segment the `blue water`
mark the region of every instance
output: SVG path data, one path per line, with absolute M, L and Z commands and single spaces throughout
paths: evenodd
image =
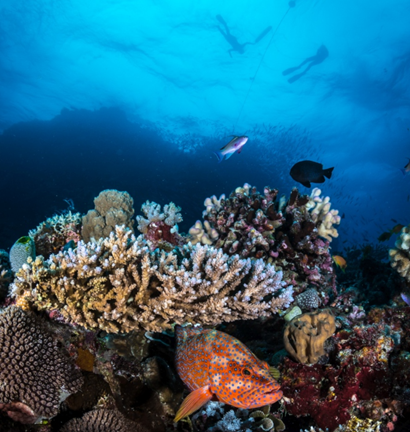
M 1 159 L 0 190 L 1 204 L 0 247 L 7 248 L 46 218 L 67 207 L 66 199 L 73 199 L 76 210 L 84 213 L 93 207 L 93 199 L 103 189 L 127 190 L 134 199 L 136 212 L 147 198 L 163 205 L 171 201 L 182 207 L 184 220 L 179 230 L 186 231 L 201 216 L 205 197 L 229 192 L 246 182 L 261 188 L 267 184 L 287 194 L 295 185 L 304 193 L 311 192 L 288 176 L 292 164 L 307 158 L 335 168 L 333 177 L 318 187 L 331 198 L 332 206 L 345 215 L 339 229 L 340 237 L 331 244 L 334 249 L 376 241 L 378 236 L 397 222 L 408 225 L 410 210 L 410 173 L 405 178 L 400 171 L 410 156 L 410 3 L 406 0 L 348 0 L 340 2 L 322 0 L 200 1 L 28 0 L 17 2 L 0 0 L 0 145 Z M 241 154 L 219 164 L 213 152 L 227 143 L 230 134 L 245 134 L 250 137 Z M 329 55 L 316 65 L 312 59 L 291 74 L 282 73 L 314 56 L 323 44 Z M 256 41 L 267 30 L 257 43 L 245 45 L 242 52 L 230 52 L 227 31 L 241 44 Z M 310 67 L 294 83 L 288 80 Z

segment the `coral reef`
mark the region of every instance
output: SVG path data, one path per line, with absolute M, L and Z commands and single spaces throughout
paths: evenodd
M 325 355 L 324 345 L 327 339 L 333 335 L 336 329 L 335 323 L 335 319 L 330 309 L 326 309 L 304 314 L 297 316 L 287 323 L 284 330 L 284 344 L 286 349 L 293 358 L 303 364 L 313 364 L 317 362 L 321 356 Z
M 13 245 L 10 250 L 10 257 L 9 255 L 11 270 L 15 273 L 26 263 L 28 258 L 34 258 L 36 253 L 35 246 L 34 242 L 31 237 L 23 236 L 16 241 Z
M 410 349 L 409 319 L 405 308 L 388 308 L 384 309 L 373 309 L 361 324 L 340 330 L 331 339 L 327 349 L 329 357 L 328 364 L 303 365 L 286 358 L 281 368 L 285 406 L 288 413 L 295 416 L 312 416 L 316 425 L 324 430 L 336 431 L 374 430 L 365 427 L 380 427 L 376 430 L 387 432 L 394 429 L 394 425 L 405 410 L 410 411 L 410 398 L 408 388 L 408 380 L 410 376 L 410 364 L 408 352 L 402 351 Z
M 51 418 L 58 413 L 60 402 L 70 394 L 78 391 L 82 384 L 82 378 L 80 373 L 69 360 L 63 349 L 58 347 L 57 341 L 46 329 L 44 324 L 33 315 L 15 307 L 10 307 L 0 312 L 0 355 L 2 366 L 0 370 L 0 411 L 6 412 L 12 419 L 24 423 L 34 423 L 40 417 Z
M 82 238 L 85 242 L 89 242 L 92 238 L 98 240 L 109 236 L 116 226 L 124 225 L 132 230 L 134 222 L 133 217 L 134 213 L 133 204 L 133 200 L 127 192 L 120 192 L 116 190 L 103 190 L 94 200 L 95 209 L 89 211 L 82 219 Z
M 329 198 L 320 198 L 320 190 L 316 189 L 312 197 L 301 196 L 297 189 L 293 189 L 288 200 L 283 197 L 277 201 L 278 190 L 265 187 L 262 195 L 255 188 L 246 183 L 243 187 L 239 187 L 226 198 L 222 195 L 219 200 L 214 196 L 205 200 L 206 209 L 203 214 L 205 231 L 198 222 L 191 229 L 191 240 L 206 243 L 212 242 L 215 247 L 222 248 L 225 253 L 232 254 L 238 253 L 242 257 L 262 258 L 273 264 L 284 272 L 284 280 L 290 281 L 298 291 L 303 291 L 309 284 L 319 287 L 323 291 L 330 286 L 334 288 L 334 275 L 331 257 L 329 253 L 329 243 L 337 234 L 335 226 L 341 222 L 336 210 L 330 210 Z
M 168 251 L 172 250 L 174 246 L 178 245 L 182 246 L 185 242 L 185 240 L 178 232 L 178 223 L 182 222 L 182 215 L 179 213 L 181 208 L 176 206 L 173 202 L 164 206 L 163 212 L 161 212 L 161 206 L 154 202 L 145 201 L 147 202 L 142 205 L 141 209 L 145 217 L 139 215 L 136 217 L 138 225 L 137 226 L 138 230 L 143 234 L 148 243 L 151 250 L 155 249 L 158 247 Z
M 6 251 L 0 249 L 0 303 L 7 294 L 8 289 L 9 285 L 12 281 L 13 278 L 13 274 L 10 267 L 9 257 Z
M 125 418 L 118 410 L 101 409 L 97 409 L 84 414 L 81 419 L 76 418 L 71 420 L 61 428 L 59 432 L 142 432 L 146 430 L 143 427 Z
M 80 213 L 72 213 L 69 211 L 60 215 L 56 215 L 39 224 L 35 230 L 30 230 L 29 235 L 34 241 L 37 255 L 41 255 L 47 259 L 52 254 L 59 253 L 67 244 L 71 242 L 75 245 L 80 239 L 82 218 Z
M 393 268 L 410 284 L 410 225 L 402 229 L 398 238 L 395 243 L 395 247 L 389 251 L 390 261 Z
M 79 242 L 76 250 L 64 251 L 52 256 L 45 262 L 40 256 L 22 267 L 12 285 L 12 295 L 35 305 L 38 309 L 57 310 L 68 320 L 91 329 L 99 328 L 109 332 L 127 332 L 137 329 L 161 331 L 174 323 L 181 324 L 187 322 L 214 325 L 239 319 L 253 319 L 272 314 L 288 307 L 292 300 L 293 286 L 282 287 L 282 273 L 260 260 L 241 259 L 236 255 L 230 257 L 214 247 L 198 245 L 193 246 L 187 245 L 178 251 L 165 252 L 158 249 L 150 252 L 142 236 L 136 238 L 129 229 L 117 226 L 107 239 L 87 243 Z

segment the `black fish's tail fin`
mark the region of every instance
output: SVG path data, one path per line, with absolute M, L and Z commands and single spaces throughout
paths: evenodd
M 329 179 L 331 178 L 333 170 L 334 170 L 334 167 L 331 167 L 333 168 L 329 168 L 324 170 L 323 171 L 324 176 L 328 178 Z

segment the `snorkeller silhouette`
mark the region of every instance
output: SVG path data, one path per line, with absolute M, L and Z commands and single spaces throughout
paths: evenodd
M 321 63 L 328 57 L 329 53 L 327 49 L 324 45 L 321 45 L 317 51 L 316 55 L 307 58 L 299 65 L 295 67 L 289 68 L 283 71 L 282 74 L 284 76 L 294 72 L 306 64 L 310 63 L 304 71 L 288 79 L 288 83 L 292 83 L 300 78 L 313 66 L 317 65 Z
M 259 42 L 262 38 L 266 36 L 273 27 L 269 26 L 256 38 L 254 42 L 246 42 L 242 44 L 238 42 L 237 38 L 231 34 L 229 28 L 227 24 L 221 15 L 216 15 L 216 19 L 222 24 L 223 28 L 218 26 L 218 29 L 232 48 L 228 51 L 230 56 L 232 57 L 232 52 L 235 51 L 241 54 L 245 53 L 244 52 L 245 45 L 253 45 Z

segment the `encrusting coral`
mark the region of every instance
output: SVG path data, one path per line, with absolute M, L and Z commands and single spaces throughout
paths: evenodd
M 35 230 L 30 230 L 29 235 L 34 241 L 37 255 L 41 255 L 47 259 L 52 253 L 57 253 L 64 248 L 65 245 L 71 241 L 77 243 L 80 239 L 82 217 L 80 213 L 72 213 L 69 211 L 60 215 L 56 215 L 39 224 Z
M 391 265 L 409 284 L 410 282 L 410 224 L 406 227 L 402 228 L 399 236 L 395 243 L 395 248 L 389 250 L 389 253 Z
M 303 364 L 313 364 L 317 362 L 321 356 L 325 355 L 324 344 L 327 339 L 333 335 L 336 329 L 334 316 L 329 309 L 326 309 L 304 314 L 297 316 L 287 323 L 284 330 L 284 344 L 286 349 L 293 358 Z
M 142 205 L 141 209 L 145 216 L 145 218 L 139 215 L 136 217 L 138 225 L 137 226 L 138 229 L 143 235 L 152 251 L 158 247 L 166 250 L 172 250 L 175 245 L 182 245 L 185 243 L 185 239 L 178 234 L 178 223 L 182 222 L 182 216 L 180 213 L 181 208 L 177 206 L 172 202 L 164 206 L 163 212 L 161 212 L 161 206 L 154 202 L 145 201 L 147 202 Z
M 334 274 L 329 248 L 330 240 L 338 235 L 335 225 L 341 223 L 337 210 L 331 210 L 329 198 L 320 197 L 320 189 L 315 189 L 311 196 L 300 195 L 296 187 L 292 191 L 288 200 L 283 197 L 277 200 L 278 190 L 265 187 L 262 195 L 256 188 L 246 183 L 243 187 L 236 188 L 227 198 L 223 195 L 218 199 L 214 196 L 205 200 L 206 209 L 203 213 L 204 225 L 197 222 L 190 230 L 191 242 L 196 243 L 211 244 L 229 254 L 238 254 L 242 257 L 262 258 L 273 264 L 284 272 L 284 280 L 291 282 L 299 292 L 307 288 L 309 284 L 324 290 L 330 286 L 334 288 Z
M 108 237 L 116 225 L 124 225 L 132 230 L 134 222 L 133 217 L 134 213 L 132 197 L 126 192 L 120 192 L 116 190 L 103 190 L 94 200 L 95 209 L 89 211 L 82 219 L 82 239 L 87 243 L 91 238 L 97 239 Z
M 136 238 L 129 229 L 117 226 L 108 238 L 87 243 L 80 241 L 75 250 L 63 251 L 46 261 L 39 257 L 22 267 L 11 287 L 11 294 L 43 310 L 57 310 L 68 320 L 91 329 L 99 328 L 109 332 L 127 332 L 137 329 L 161 331 L 174 323 L 182 324 L 187 322 L 210 325 L 242 319 L 253 319 L 275 313 L 288 307 L 292 301 L 292 285 L 282 286 L 282 272 L 261 260 L 242 259 L 237 255 L 229 256 L 213 246 L 187 245 L 177 250 L 168 252 L 157 249 L 151 253 L 142 235 Z
M 12 419 L 24 423 L 34 423 L 41 417 L 50 418 L 55 416 L 59 410 L 60 402 L 70 394 L 79 391 L 83 382 L 81 374 L 70 360 L 67 353 L 59 347 L 56 339 L 47 331 L 43 322 L 30 313 L 25 312 L 19 308 L 12 306 L 0 311 L 0 411 L 6 412 Z

